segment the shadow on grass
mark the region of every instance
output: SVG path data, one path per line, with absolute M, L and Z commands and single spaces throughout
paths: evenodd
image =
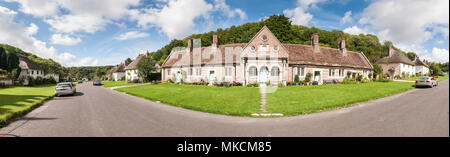
M 52 96 L 38 95 L 10 95 L 0 94 L 0 115 L 4 116 L 6 117 L 0 118 L 0 128 L 7 124 L 8 124 L 8 122 L 14 119 L 27 113 L 33 109 L 39 106 L 46 101 L 52 98 Z

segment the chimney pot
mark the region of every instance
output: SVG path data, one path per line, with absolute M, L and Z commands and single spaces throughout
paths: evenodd
M 339 47 L 339 51 L 340 49 L 343 54 L 343 56 L 346 56 L 347 55 L 345 39 L 341 39 L 343 40 L 340 40 L 338 45 Z
M 319 39 L 319 37 L 318 33 L 314 33 L 311 38 L 312 45 L 313 47 L 313 51 L 316 52 L 320 52 Z
M 193 50 L 193 39 L 188 39 L 188 46 L 189 52 L 192 52 Z
M 394 49 L 391 47 L 393 46 L 389 46 L 389 50 L 388 53 L 390 58 L 392 56 L 394 52 Z
M 218 34 L 217 33 L 213 33 L 213 39 L 212 46 L 214 47 L 218 47 L 219 45 L 219 40 L 220 38 Z

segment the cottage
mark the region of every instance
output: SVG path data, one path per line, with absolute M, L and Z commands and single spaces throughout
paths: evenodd
M 138 82 L 142 82 L 142 77 L 140 77 L 138 71 L 137 67 L 139 63 L 144 56 L 148 56 L 149 54 L 149 52 L 144 53 L 146 54 L 139 54 L 135 60 L 134 60 L 124 68 L 125 71 L 126 81 L 132 81 L 136 79 L 140 81 Z
M 111 72 L 111 76 L 112 78 L 111 79 L 115 81 L 123 81 L 122 78 L 123 77 L 125 76 L 125 63 L 122 63 L 118 65 L 112 69 L 111 68 L 110 74 Z
M 275 85 L 279 83 L 286 84 L 293 81 L 296 75 L 303 81 L 308 73 L 312 75 L 310 79 L 320 84 L 324 82 L 334 82 L 341 81 L 346 77 L 354 78 L 360 75 L 369 79 L 373 71 L 373 67 L 367 58 L 362 53 L 350 51 L 345 48 L 345 40 L 340 40 L 338 49 L 322 47 L 319 46 L 319 37 L 316 32 L 311 38 L 311 45 L 287 44 L 281 43 L 265 25 L 248 43 L 243 43 L 220 45 L 220 38 L 218 34 L 213 34 L 212 46 L 206 47 L 200 47 L 200 40 L 188 39 L 188 48 L 174 49 L 166 59 L 162 66 L 162 80 L 166 81 L 170 79 L 177 82 L 181 81 L 192 82 L 206 81 L 211 83 L 223 81 L 230 82 L 235 81 L 243 84 L 254 83 L 265 83 L 269 82 Z
M 386 76 L 391 78 L 398 77 L 405 77 L 402 75 L 412 75 L 416 74 L 416 69 L 415 67 L 416 63 L 412 61 L 400 52 L 399 51 L 395 51 L 392 47 L 389 47 L 389 49 L 388 56 L 384 57 L 377 61 L 377 62 L 381 67 Z
M 425 75 L 429 73 L 429 66 L 423 61 L 422 61 L 416 56 L 414 61 L 415 63 L 415 71 L 416 75 Z
M 38 77 L 44 78 L 44 72 L 40 66 L 36 63 L 30 60 L 27 56 L 21 55 L 18 54 L 19 62 L 19 66 L 21 69 L 21 71 L 19 77 L 23 77 L 28 78 L 26 77 L 30 76 L 35 79 Z M 24 85 L 28 85 L 28 79 L 25 79 L 24 81 Z
M 47 79 L 53 78 L 54 79 L 55 79 L 56 82 L 59 82 L 59 74 L 51 73 L 47 74 L 43 77 Z

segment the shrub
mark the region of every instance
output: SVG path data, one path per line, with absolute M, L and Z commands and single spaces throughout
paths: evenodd
M 350 79 L 347 77 L 346 76 L 342 82 L 342 84 L 355 84 L 356 82 L 352 79 Z
M 121 81 L 125 80 L 125 76 L 122 76 L 119 81 Z
M 172 79 L 168 79 L 167 82 L 168 83 L 174 83 Z
M 392 80 L 387 78 L 381 78 L 375 81 L 379 82 L 392 82 Z
M 57 83 L 55 78 L 51 76 L 48 78 L 48 83 L 54 84 Z
M 287 82 L 287 86 L 291 86 L 293 84 L 291 82 Z
M 311 80 L 312 74 L 311 73 L 307 73 L 305 77 L 305 81 L 308 82 L 312 81 Z
M 133 83 L 139 83 L 139 79 L 136 78 L 131 81 Z
M 269 82 L 268 80 L 265 84 L 267 85 L 265 86 L 270 86 L 271 84 L 270 80 Z
M 28 81 L 28 86 L 32 86 L 36 85 L 36 83 L 35 79 L 31 76 L 27 76 L 26 78 Z
M 356 78 L 358 82 L 362 81 L 363 77 L 363 76 L 358 73 L 357 78 Z
M 294 83 L 298 83 L 299 81 L 299 75 L 295 75 L 294 81 L 296 82 Z
M 242 83 L 234 81 L 231 83 L 231 86 L 242 86 Z
M 279 82 L 278 85 L 278 87 L 284 87 L 283 83 Z

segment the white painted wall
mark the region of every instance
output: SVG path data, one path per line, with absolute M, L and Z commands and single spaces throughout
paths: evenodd
M 424 66 L 420 65 L 419 66 L 415 66 L 415 73 L 417 73 L 421 72 L 422 74 L 423 75 L 427 74 L 429 72 L 429 68 L 428 68 Z
M 119 80 L 124 76 L 125 76 L 125 72 L 117 72 L 112 74 L 113 78 L 114 81 L 118 81 Z M 122 81 L 124 81 L 123 79 Z
M 126 77 L 126 81 L 131 81 L 135 79 L 139 79 L 141 82 L 142 80 L 138 75 L 138 70 L 136 69 L 132 70 L 126 70 L 125 73 Z
M 406 74 L 412 75 L 416 73 L 416 71 L 415 66 L 406 64 L 400 63 L 400 75 L 399 73 L 400 77 L 403 72 Z

